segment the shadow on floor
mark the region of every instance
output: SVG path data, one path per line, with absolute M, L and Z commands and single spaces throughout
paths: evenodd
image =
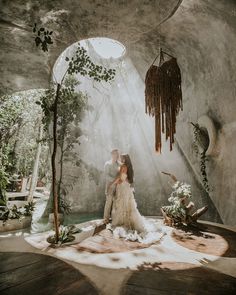
M 193 265 L 185 263 L 160 263 L 152 265 L 144 265 L 140 266 L 139 270 L 134 272 L 122 289 L 122 295 L 142 295 L 146 294 L 151 295 L 168 295 L 172 294 L 179 295 L 230 295 L 236 294 L 236 278 L 232 277 L 204 267 L 197 267 Z M 179 267 L 181 269 L 175 269 Z
M 93 295 L 98 294 L 98 292 L 87 278 L 72 266 L 60 260 L 50 256 L 32 253 L 27 253 L 5 252 L 0 254 L 0 258 L 1 262 L 0 267 L 0 295 L 11 295 L 15 294 L 20 295 L 22 294 L 27 295 L 51 295 L 55 294 L 66 295 Z
M 198 227 L 188 226 L 180 226 L 174 229 L 172 233 L 172 237 L 176 242 L 182 246 L 191 250 L 213 255 L 224 257 L 236 257 L 236 232 L 223 228 L 212 225 L 206 224 L 198 224 Z

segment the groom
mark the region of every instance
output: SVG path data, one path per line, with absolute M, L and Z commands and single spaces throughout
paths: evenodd
M 119 160 L 119 153 L 118 149 L 113 149 L 111 152 L 111 160 L 107 161 L 105 164 L 105 169 L 104 167 L 105 173 L 105 179 L 106 185 L 105 189 L 106 201 L 104 211 L 104 222 L 107 223 L 108 223 L 111 216 L 111 212 L 113 200 L 113 197 L 115 193 L 115 189 L 111 192 L 109 192 L 109 186 L 114 180 L 117 176 L 119 172 L 119 169 L 121 164 Z

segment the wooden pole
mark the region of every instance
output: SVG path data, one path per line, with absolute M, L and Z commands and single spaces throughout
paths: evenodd
M 59 233 L 58 214 L 58 196 L 56 186 L 56 162 L 55 164 L 57 149 L 57 129 L 58 109 L 58 104 L 60 93 L 61 84 L 57 84 L 56 94 L 54 103 L 53 120 L 53 150 L 51 158 L 52 172 L 52 184 L 53 204 L 54 221 L 55 231 L 55 242 L 58 243 L 59 237 Z

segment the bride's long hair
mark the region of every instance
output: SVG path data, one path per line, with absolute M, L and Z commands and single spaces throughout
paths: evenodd
M 127 177 L 130 184 L 134 183 L 133 182 L 134 174 L 132 163 L 129 155 L 127 154 L 122 154 L 121 156 L 123 157 L 124 161 L 124 163 L 122 164 L 126 165 L 127 169 Z

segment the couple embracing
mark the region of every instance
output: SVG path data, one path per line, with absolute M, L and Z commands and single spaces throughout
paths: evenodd
M 130 240 L 146 243 L 152 243 L 158 241 L 163 235 L 160 226 L 156 220 L 147 219 L 142 216 L 138 210 L 134 195 L 133 180 L 134 174 L 132 164 L 128 154 L 124 154 L 120 155 L 118 149 L 111 150 L 111 160 L 105 163 L 105 167 L 106 189 L 105 187 L 106 201 L 104 211 L 104 220 L 108 225 L 110 217 L 112 222 L 108 226 L 116 237 L 123 238 Z

